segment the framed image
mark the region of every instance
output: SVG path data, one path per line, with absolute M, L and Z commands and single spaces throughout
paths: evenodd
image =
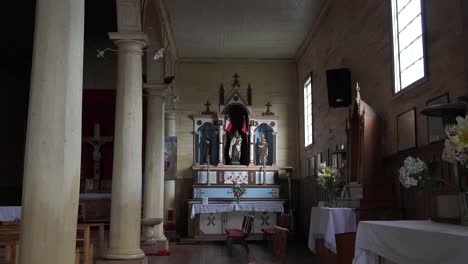
M 417 139 L 416 116 L 416 109 L 414 108 L 397 116 L 397 143 L 398 151 L 401 151 L 417 147 Z
M 437 142 L 445 139 L 445 135 L 443 119 L 442 117 L 438 117 L 428 116 L 427 119 L 427 124 L 428 142 L 431 143 Z M 449 97 L 448 93 L 447 93 L 440 96 L 430 100 L 425 104 L 428 106 L 439 105 L 444 104 L 448 104 L 449 102 Z
M 316 156 L 313 156 L 311 159 L 311 164 L 310 169 L 311 167 L 310 176 L 315 176 L 316 174 Z
M 334 167 L 339 168 L 338 159 L 338 155 L 339 154 L 336 153 L 332 154 L 332 159 L 331 163 L 332 167 Z
M 305 177 L 309 177 L 310 175 L 310 158 L 306 158 L 305 160 L 304 167 L 304 173 Z

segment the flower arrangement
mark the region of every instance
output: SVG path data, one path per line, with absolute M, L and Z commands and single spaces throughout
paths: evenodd
M 243 183 L 238 183 L 237 181 L 233 181 L 233 186 L 232 188 L 234 196 L 239 202 L 239 200 L 246 192 L 245 184 Z
M 336 199 L 340 194 L 344 186 L 344 180 L 341 176 L 339 170 L 335 167 L 330 167 L 325 163 L 321 163 L 319 172 L 318 170 L 318 175 L 317 180 L 320 186 L 325 189 L 325 190 L 332 200 Z
M 454 126 L 446 131 L 447 137 L 445 141 L 445 145 L 442 156 L 442 159 L 450 163 L 458 164 L 468 169 L 468 116 L 464 117 L 466 118 L 459 117 L 456 118 L 457 124 L 458 125 Z
M 440 179 L 436 178 L 427 177 L 428 173 L 428 167 L 426 163 L 419 158 L 415 158 L 408 156 L 404 161 L 402 166 L 399 171 L 399 179 L 401 184 L 406 188 L 417 187 L 415 188 L 420 189 L 431 188 L 435 184 L 441 181 Z

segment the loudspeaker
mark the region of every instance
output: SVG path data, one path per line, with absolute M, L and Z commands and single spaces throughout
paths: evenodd
M 345 107 L 351 105 L 351 74 L 348 68 L 343 68 L 341 69 L 334 69 L 326 71 L 327 82 L 328 92 L 328 98 L 329 106 L 334 108 L 341 107 Z

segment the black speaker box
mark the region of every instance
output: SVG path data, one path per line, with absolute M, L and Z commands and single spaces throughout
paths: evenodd
M 328 98 L 329 106 L 334 108 L 341 107 L 348 107 L 351 103 L 351 74 L 348 68 L 343 68 L 341 69 L 334 69 L 326 71 L 327 82 L 328 92 Z

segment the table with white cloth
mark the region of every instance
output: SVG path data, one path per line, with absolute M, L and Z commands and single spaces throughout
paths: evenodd
M 323 239 L 325 247 L 336 253 L 337 252 L 336 247 L 335 235 L 345 233 L 356 232 L 356 216 L 354 208 L 344 208 L 312 207 L 311 214 L 308 247 L 315 253 L 316 246 L 315 243 L 316 239 Z
M 456 225 L 440 223 L 431 221 L 361 221 L 359 225 L 356 238 L 354 264 L 371 264 L 378 263 L 379 256 L 384 259 L 385 263 L 412 264 L 464 264 L 468 263 L 468 227 Z
M 0 222 L 15 221 L 17 221 L 21 219 L 21 206 L 0 206 Z
M 202 204 L 192 204 L 191 216 L 192 220 L 196 214 L 202 214 L 232 212 L 275 212 L 284 213 L 283 202 L 279 201 L 269 201 L 260 203 L 256 202 L 229 203 Z

